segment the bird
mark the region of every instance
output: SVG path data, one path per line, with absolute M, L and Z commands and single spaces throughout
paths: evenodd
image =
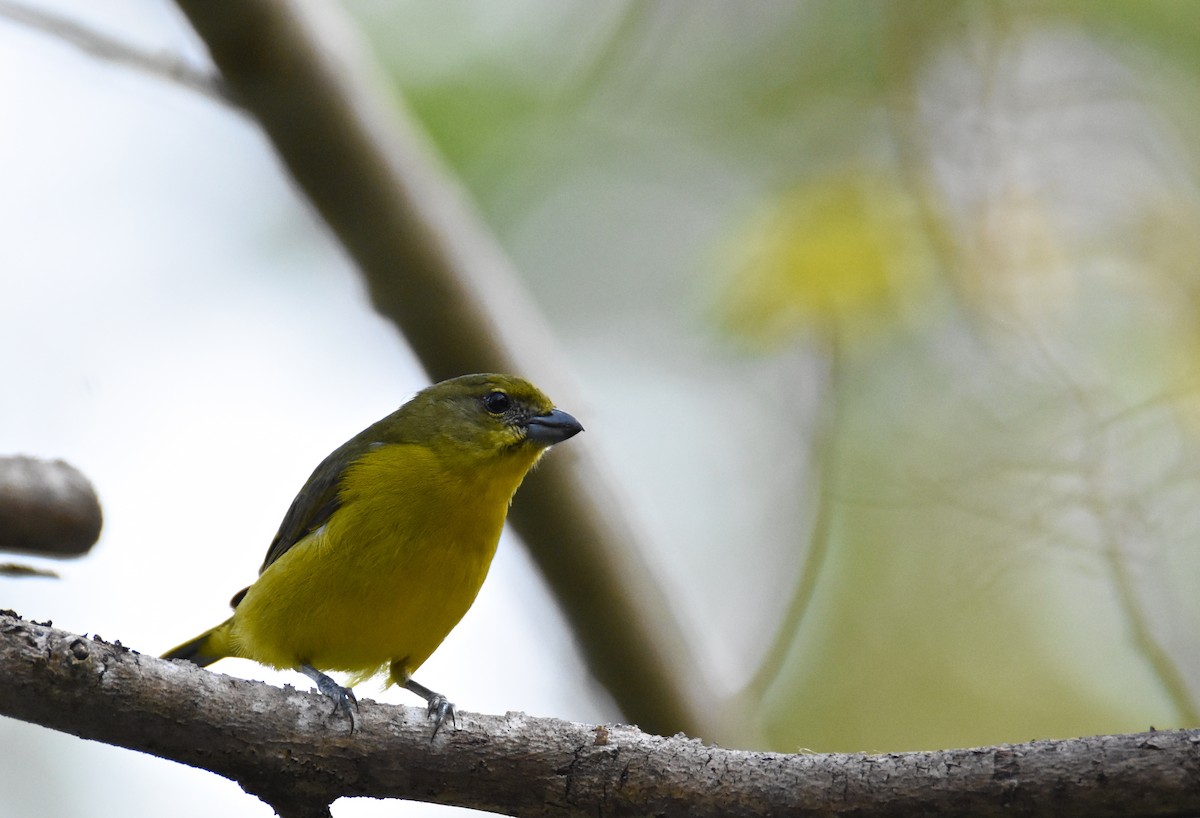
M 435 383 L 337 448 L 318 465 L 294 499 L 268 549 L 256 581 L 232 597 L 233 614 L 223 622 L 162 655 L 167 659 L 183 659 L 204 667 L 226 657 L 242 657 L 276 668 L 302 671 L 354 724 L 354 685 L 378 674 L 424 699 L 435 737 L 447 718 L 457 726 L 455 706 L 444 696 L 414 681 L 413 673 L 428 659 L 472 605 L 491 565 L 511 500 L 523 480 L 550 447 L 583 432 L 581 424 L 526 380 L 504 374 L 471 374 Z M 325 671 L 352 673 L 348 687 L 339 686 Z

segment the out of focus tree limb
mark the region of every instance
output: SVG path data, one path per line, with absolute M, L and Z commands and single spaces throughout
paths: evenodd
M 92 485 L 80 471 L 60 460 L 50 461 L 21 456 L 0 458 L 0 551 L 56 557 L 73 557 L 86 553 L 99 537 L 102 521 L 100 504 Z M 8 574 L 30 574 L 28 569 L 6 570 Z
M 504 371 L 528 376 L 587 424 L 587 408 L 575 392 L 555 340 L 495 240 L 384 81 L 340 9 L 329 3 L 251 0 L 235 3 L 177 0 L 205 42 L 231 93 L 260 123 L 289 172 L 356 261 L 378 310 L 397 324 L 434 380 L 471 371 Z M 628 717 L 652 730 L 717 737 L 712 718 L 716 706 L 672 611 L 639 551 L 639 537 L 625 518 L 612 483 L 585 442 L 559 454 L 529 478 L 510 515 L 566 615 L 593 671 Z
M 423 709 L 363 702 L 354 734 L 322 696 L 235 679 L 189 665 L 141 655 L 122 647 L 23 620 L 0 612 L 0 713 L 86 738 L 141 751 L 216 772 L 263 799 L 282 816 L 328 816 L 328 805 L 340 797 L 407 798 L 521 816 L 853 816 L 857 818 L 917 816 L 1055 816 L 1179 816 L 1200 814 L 1200 731 L 1168 731 L 937 752 L 801 755 L 724 750 L 692 739 L 655 737 L 624 725 L 585 725 L 512 713 L 502 717 L 460 713 L 458 729 L 446 728 L 433 740 Z
M 0 15 L 60 37 L 92 55 L 154 74 L 240 107 L 259 121 L 289 172 L 358 264 L 377 310 L 396 323 L 434 380 L 474 371 L 504 371 L 527 376 L 587 422 L 587 412 L 557 351 L 557 344 L 495 240 L 376 69 L 339 8 L 322 1 L 252 0 L 236 3 L 177 0 L 208 47 L 222 75 L 217 78 L 160 55 L 147 54 L 61 16 L 0 0 Z M 716 739 L 721 731 L 712 717 L 718 707 L 662 592 L 639 553 L 638 536 L 624 516 L 612 482 L 585 440 L 552 458 L 528 479 L 510 516 L 563 609 L 595 676 L 606 686 L 628 718 L 659 732 L 683 731 Z

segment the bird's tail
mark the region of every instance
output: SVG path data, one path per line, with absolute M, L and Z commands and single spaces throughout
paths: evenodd
M 223 658 L 233 655 L 230 635 L 232 618 L 161 655 L 165 659 L 184 659 L 203 667 Z

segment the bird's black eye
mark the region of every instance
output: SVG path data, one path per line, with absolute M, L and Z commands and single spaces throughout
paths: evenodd
M 497 415 L 502 414 L 509 409 L 511 404 L 509 396 L 503 392 L 499 391 L 493 391 L 483 399 L 484 406 L 488 412 Z

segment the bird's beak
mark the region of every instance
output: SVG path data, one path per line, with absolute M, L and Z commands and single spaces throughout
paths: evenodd
M 582 426 L 573 416 L 566 412 L 558 409 L 554 409 L 548 413 L 530 418 L 526 424 L 527 438 L 547 446 L 567 440 L 583 430 Z

